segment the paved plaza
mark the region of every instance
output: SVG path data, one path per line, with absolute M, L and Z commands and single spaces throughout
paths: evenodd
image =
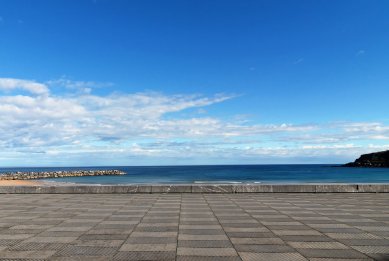
M 0 260 L 177 260 L 181 261 L 198 260 L 226 261 L 245 260 L 310 260 L 314 261 L 335 260 L 389 260 L 389 194 L 345 193 L 319 194 L 303 193 L 197 194 L 178 194 L 6 194 L 0 195 Z

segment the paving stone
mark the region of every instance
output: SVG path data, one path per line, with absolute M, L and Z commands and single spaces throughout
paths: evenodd
M 231 257 L 218 257 L 214 256 L 210 257 L 200 256 L 178 256 L 176 260 L 179 261 L 239 261 L 243 260 L 241 258 L 237 256 Z
M 25 240 L 24 242 L 49 243 L 70 243 L 77 239 L 77 237 L 35 237 Z
M 198 248 L 231 248 L 232 246 L 231 242 L 227 240 L 179 240 L 178 243 L 178 247 Z
M 324 258 L 321 257 L 317 258 L 310 258 L 309 261 L 373 261 L 373 259 L 369 258 L 363 258 L 365 259 L 357 258 Z
M 227 232 L 259 232 L 259 233 L 264 232 L 271 232 L 265 227 L 243 227 L 245 228 L 237 227 L 239 228 L 234 227 L 230 227 L 226 226 L 225 228 L 224 226 L 224 231 Z
M 311 258 L 315 257 L 336 258 L 367 258 L 367 256 L 359 252 L 354 250 L 338 249 L 309 249 L 301 248 L 297 250 L 303 255 L 303 256 Z
M 140 232 L 167 232 L 178 231 L 178 226 L 155 226 L 139 227 L 139 226 L 133 231 Z
M 300 242 L 321 242 L 334 241 L 334 239 L 326 236 L 324 235 L 314 236 L 296 235 L 291 236 L 287 235 L 289 236 L 281 236 L 279 237 L 285 241 Z
M 258 253 L 244 252 L 240 252 L 239 254 L 243 261 L 257 261 L 261 260 L 268 261 L 279 261 L 283 260 L 294 261 L 304 261 L 308 260 L 305 257 L 298 253 Z
M 234 220 L 223 220 L 219 219 L 219 222 L 222 224 L 227 225 L 231 227 L 259 227 L 260 225 L 257 220 L 252 219 Z
M 221 229 L 180 229 L 179 232 L 181 234 L 198 235 L 222 235 L 226 233 Z
M 353 246 L 389 246 L 389 240 L 385 239 L 338 239 L 336 240 L 346 245 Z
M 92 229 L 88 231 L 84 232 L 87 234 L 125 234 L 127 235 L 131 233 L 132 231 L 132 229 L 109 229 L 105 228 L 107 229 Z
M 294 248 L 299 248 L 318 249 L 348 249 L 348 247 L 338 242 L 289 242 L 289 245 L 293 247 Z
M 10 229 L 20 230 L 20 229 L 24 230 L 25 229 L 44 230 L 49 228 L 53 226 L 51 225 L 28 225 L 22 224 L 24 225 L 18 225 L 10 227 Z
M 267 225 L 267 229 L 268 228 L 271 230 L 303 230 L 312 230 L 312 228 L 308 226 L 302 224 L 300 225 Z
M 203 221 L 198 219 L 194 219 L 194 221 L 185 219 L 181 219 L 180 222 L 180 226 L 183 225 L 218 225 L 219 223 L 215 218 L 215 221 Z
M 177 241 L 178 240 L 174 237 L 129 237 L 125 242 L 129 244 L 155 244 L 172 243 L 176 243 Z
M 84 234 L 77 239 L 82 240 L 123 240 L 127 239 L 127 235 L 119 234 L 88 234 L 86 235 Z
M 302 236 L 300 235 L 306 236 L 319 235 L 317 236 L 323 235 L 319 232 L 314 230 L 272 230 L 272 232 L 280 236 L 297 235 Z
M 213 240 L 228 240 L 228 237 L 225 235 L 193 235 L 179 234 L 178 236 L 178 240 Z
M 115 247 L 115 248 L 119 247 L 123 244 L 124 240 L 76 240 L 72 242 L 73 245 L 82 246 L 101 247 Z
M 317 224 L 313 223 L 310 223 L 309 226 L 315 228 L 350 228 L 350 225 L 345 224 L 331 223 L 330 224 L 326 223 L 321 223 Z
M 237 251 L 233 248 L 194 248 L 182 247 L 178 247 L 177 250 L 177 255 L 180 256 L 231 256 L 237 256 Z
M 13 239 L 0 239 L 0 244 L 1 248 L 3 246 L 11 246 L 16 244 L 22 241 L 23 240 Z
M 336 239 L 380 239 L 380 237 L 376 235 L 368 233 L 326 233 L 327 236 Z
M 153 251 L 157 252 L 162 251 L 175 251 L 177 247 L 177 245 L 173 243 L 169 244 L 153 244 L 147 243 L 149 244 L 123 244 L 119 250 L 122 251 L 144 251 L 142 252 L 149 251 Z
M 31 251 L 12 251 L 6 250 L 0 252 L 0 257 L 4 259 L 12 260 L 23 259 L 47 259 L 51 257 L 51 256 L 56 252 L 51 250 Z
M 178 222 L 168 223 L 157 223 L 153 220 L 152 222 L 146 222 L 143 220 L 141 224 L 140 222 L 137 226 L 137 228 L 144 227 L 178 227 Z
M 43 230 L 29 229 L 3 229 L 1 232 L 1 234 L 6 235 L 26 234 L 31 234 L 35 235 L 43 232 Z
M 246 244 L 253 245 L 251 244 L 260 245 L 280 245 L 285 244 L 284 241 L 279 238 L 230 238 L 231 242 L 234 244 L 239 244 L 241 245 Z
M 366 254 L 370 257 L 377 261 L 388 261 L 389 259 L 389 254 L 387 253 L 383 254 Z
M 33 236 L 34 236 L 34 234 L 0 234 L 0 240 L 20 240 L 29 238 Z M 1 233 L 1 230 L 0 232 Z
M 49 261 L 104 261 L 111 260 L 106 258 L 108 257 L 90 256 L 79 256 L 61 257 L 57 257 L 53 256 L 55 257 L 50 257 Z M 41 260 L 44 261 L 48 261 L 46 260 Z M 24 261 L 26 261 L 25 259 Z
M 66 244 L 58 243 L 46 243 L 28 242 L 24 242 L 20 243 L 8 248 L 9 250 L 16 251 L 26 251 L 45 250 L 58 250 L 63 248 L 67 245 Z
M 223 228 L 218 224 L 216 225 L 181 225 L 179 226 L 180 230 L 184 230 L 199 229 L 207 229 L 214 230 L 216 230 L 214 229 L 219 230 Z
M 322 194 L 288 193 L 254 194 L 108 194 L 81 195 L 41 194 L 28 195 L 18 194 L 4 194 L 0 199 L 0 260 L 113 260 L 250 260 L 304 260 L 308 258 L 313 261 L 358 260 L 389 260 L 389 194 Z M 176 256 L 176 247 L 180 255 Z
M 227 234 L 230 238 L 234 237 L 235 238 L 240 238 L 238 237 L 245 238 L 269 238 L 274 237 L 274 234 L 269 232 L 227 232 Z
M 170 261 L 174 261 L 176 256 L 176 252 L 165 252 L 167 251 L 153 252 L 149 251 L 145 252 L 135 251 L 137 252 L 130 252 L 120 251 L 114 256 L 114 260 L 132 260 L 136 261 L 147 260 Z
M 59 251 L 54 255 L 59 256 L 112 256 L 116 253 L 116 249 L 114 248 L 103 247 L 99 247 L 79 246 L 69 245 Z
M 65 232 L 63 231 L 70 232 L 82 232 L 90 230 L 93 227 L 62 227 L 56 226 L 58 227 L 53 227 L 47 230 L 47 231 L 60 232 Z
M 34 236 L 39 237 L 78 237 L 84 234 L 86 232 L 79 232 L 81 231 L 76 232 L 66 231 L 54 231 L 56 232 L 50 231 L 45 231 L 41 233 L 40 233 Z
M 130 235 L 133 237 L 177 237 L 177 232 L 134 232 Z
M 315 228 L 319 231 L 323 233 L 362 233 L 363 231 L 359 230 L 361 229 L 353 228 Z
M 352 246 L 352 248 L 360 252 L 365 253 L 370 253 L 368 254 L 376 253 L 385 254 L 389 254 L 389 245 L 385 245 L 387 246 Z
M 294 252 L 294 249 L 289 246 L 285 245 L 252 245 L 254 244 L 250 245 L 247 244 L 243 245 L 234 245 L 235 249 L 239 252 L 244 252 L 263 253 L 281 253 Z

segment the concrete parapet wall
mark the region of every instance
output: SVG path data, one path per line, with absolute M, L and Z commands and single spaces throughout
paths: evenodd
M 164 185 L 76 185 L 54 186 L 47 185 L 37 186 L 0 186 L 0 194 L 119 194 L 142 193 L 389 193 L 389 184 L 300 184 L 287 185 L 277 184 L 278 185 L 265 184 L 213 185 L 201 184 L 203 185 L 193 184 L 177 184 L 175 185 L 168 184 Z

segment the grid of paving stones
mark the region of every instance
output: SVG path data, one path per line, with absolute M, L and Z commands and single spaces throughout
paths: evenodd
M 291 194 L 286 193 L 220 194 L 187 194 L 110 194 L 100 195 L 82 194 L 41 194 L 37 195 L 21 194 L 0 195 L 0 260 L 177 260 L 181 261 L 198 260 L 226 261 L 245 260 L 310 260 L 314 261 L 335 260 L 389 260 L 389 194 L 352 194 L 348 193 L 318 194 L 301 193 Z

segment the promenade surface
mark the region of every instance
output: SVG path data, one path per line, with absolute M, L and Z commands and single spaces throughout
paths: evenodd
M 389 260 L 389 193 L 347 193 L 316 194 L 306 193 L 288 194 L 284 193 L 251 194 L 96 194 L 6 194 L 0 195 L 0 260 L 182 260 L 224 260 L 228 261 L 243 260 L 324 260 Z

